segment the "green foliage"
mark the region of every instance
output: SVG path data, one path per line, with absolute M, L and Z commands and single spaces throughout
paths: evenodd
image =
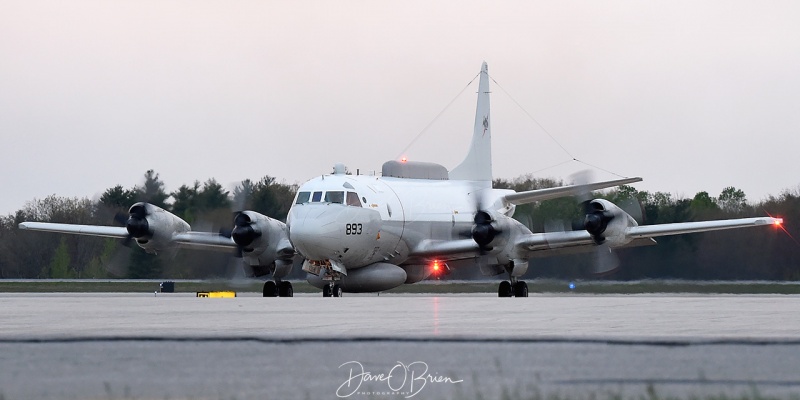
M 297 185 L 287 185 L 283 183 L 277 183 L 275 178 L 270 176 L 265 176 L 261 180 L 254 184 L 250 184 L 250 188 L 245 189 L 243 185 L 240 185 L 239 196 L 239 200 L 243 200 L 243 209 L 247 209 L 255 211 L 279 220 L 285 221 L 297 190 Z M 245 190 L 249 190 L 249 196 L 245 197 Z
M 150 279 L 161 278 L 163 269 L 161 259 L 157 255 L 149 254 L 136 248 L 130 254 L 127 279 Z
M 203 188 L 198 194 L 198 201 L 202 208 L 202 209 L 206 210 L 227 209 L 232 205 L 229 197 L 229 192 L 225 190 L 215 179 L 211 178 L 203 184 Z
M 116 185 L 115 187 L 107 189 L 100 198 L 100 203 L 105 206 L 112 209 L 123 208 L 129 208 L 134 203 L 137 196 L 137 193 L 135 189 L 125 189 L 120 185 Z
M 89 222 L 93 219 L 94 209 L 94 204 L 88 199 L 60 197 L 55 195 L 50 195 L 43 199 L 35 199 L 27 203 L 24 208 L 17 213 L 17 219 L 21 218 L 27 221 L 40 221 L 64 223 L 73 223 L 84 224 Z
M 66 238 L 62 238 L 59 245 L 56 249 L 55 253 L 51 262 L 42 272 L 42 277 L 56 279 L 71 279 L 76 277 L 75 271 L 70 267 L 71 259 L 68 250 Z
M 718 203 L 722 209 L 730 213 L 737 214 L 744 212 L 748 208 L 745 193 L 740 189 L 730 186 L 725 188 L 724 188 L 718 199 Z
M 535 177 L 531 174 L 526 174 L 510 180 L 498 178 L 493 181 L 493 187 L 499 189 L 511 189 L 518 192 L 548 188 L 562 186 L 564 185 L 564 181 L 551 178 L 539 178 Z
M 169 197 L 164 188 L 165 187 L 164 183 L 160 180 L 160 176 L 151 169 L 146 172 L 144 176 L 145 177 L 145 181 L 142 187 L 136 187 L 136 201 L 144 201 L 166 209 L 168 208 L 166 201 Z
M 86 279 L 105 279 L 109 277 L 108 274 L 104 268 L 102 263 L 99 258 L 93 258 L 83 272 L 81 278 Z
M 245 179 L 238 185 L 234 188 L 233 197 L 233 203 L 234 211 L 241 211 L 247 209 L 251 204 L 249 200 L 255 190 L 255 184 L 249 179 Z
M 199 207 L 198 203 L 199 181 L 195 181 L 193 186 L 182 185 L 175 191 L 171 194 L 174 200 L 172 211 L 174 214 L 190 223 L 192 223 Z
M 231 206 L 231 201 L 229 198 L 229 192 L 225 190 L 217 181 L 212 178 L 205 182 L 201 188 L 199 181 L 195 181 L 192 187 L 184 185 L 170 195 L 175 199 L 172 208 L 173 213 L 191 224 L 198 218 L 202 218 L 203 214 L 222 209 L 229 210 Z

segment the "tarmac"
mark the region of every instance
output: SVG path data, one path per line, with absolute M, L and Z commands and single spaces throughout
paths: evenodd
M 528 298 L 500 298 L 486 294 L 452 295 L 347 295 L 341 298 L 322 298 L 319 294 L 284 298 L 262 298 L 250 293 L 236 298 L 197 298 L 192 294 L 0 294 L 0 398 L 9 399 L 131 399 L 284 399 L 351 398 L 355 399 L 448 398 L 540 398 L 554 394 L 569 398 L 640 397 L 653 392 L 666 396 L 690 396 L 759 394 L 778 397 L 800 396 L 800 295 L 533 295 Z

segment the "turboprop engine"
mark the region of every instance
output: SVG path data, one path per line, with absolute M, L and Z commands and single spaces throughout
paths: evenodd
M 486 253 L 498 248 L 504 247 L 508 240 L 512 222 L 510 218 L 485 211 L 481 210 L 476 212 L 474 219 L 474 224 L 471 230 L 471 237 L 478 245 L 482 253 Z
M 618 247 L 626 244 L 631 240 L 625 236 L 627 228 L 639 225 L 634 218 L 611 202 L 603 199 L 595 199 L 587 203 L 585 209 L 585 215 L 582 228 L 589 232 L 596 244 L 605 244 L 611 247 Z
M 129 217 L 124 224 L 130 237 L 136 240 L 137 244 L 147 252 L 153 254 L 163 251 L 170 247 L 175 234 L 182 233 L 189 231 L 190 227 L 188 223 L 171 213 L 157 206 L 148 203 L 140 202 L 133 205 L 129 210 Z
M 253 211 L 243 211 L 236 214 L 234 221 L 234 227 L 231 233 L 231 237 L 238 247 L 244 260 L 252 268 L 252 275 L 259 276 L 265 275 L 271 272 L 278 278 L 284 277 L 290 272 L 294 255 L 294 248 L 289 240 L 287 226 L 282 222 Z M 274 271 L 270 271 L 274 265 Z
M 407 276 L 406 271 L 399 266 L 387 263 L 374 263 L 363 267 L 349 270 L 346 276 L 342 276 L 340 281 L 337 282 L 344 292 L 358 293 L 361 292 L 375 292 L 387 290 L 401 285 L 406 282 Z M 314 286 L 322 289 L 330 281 L 326 281 L 316 275 L 308 274 L 307 281 Z

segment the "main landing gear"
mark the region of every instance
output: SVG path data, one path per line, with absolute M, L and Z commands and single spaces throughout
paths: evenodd
M 263 297 L 293 297 L 293 288 L 290 282 L 286 281 L 268 281 L 264 283 L 263 290 Z
M 527 284 L 523 281 L 518 280 L 514 277 L 511 277 L 511 281 L 502 281 L 499 286 L 498 293 L 498 297 L 528 297 L 528 289 Z
M 337 284 L 329 283 L 330 284 L 326 284 L 323 288 L 323 297 L 342 297 L 343 292 L 341 286 Z

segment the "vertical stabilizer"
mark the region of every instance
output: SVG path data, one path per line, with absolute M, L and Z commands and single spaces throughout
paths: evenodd
M 478 93 L 475 122 L 473 135 L 468 154 L 461 163 L 449 172 L 450 179 L 459 180 L 482 181 L 492 181 L 491 145 L 490 93 L 489 91 L 488 68 L 487 63 L 483 62 L 481 70 Z

